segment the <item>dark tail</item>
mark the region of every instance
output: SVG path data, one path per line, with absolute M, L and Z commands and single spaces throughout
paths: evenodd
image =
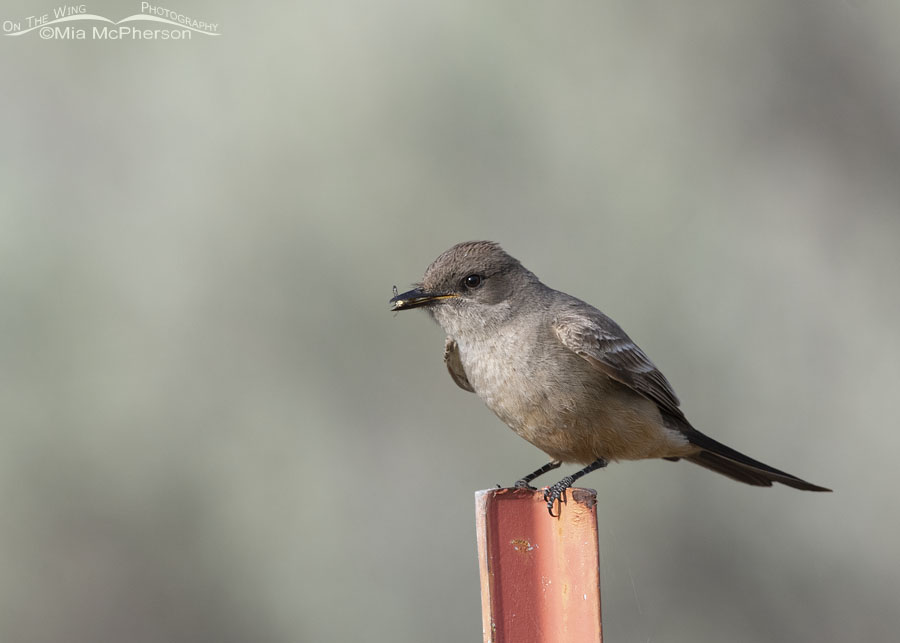
M 830 492 L 831 490 L 808 482 L 755 460 L 693 429 L 687 436 L 691 443 L 703 449 L 698 453 L 684 458 L 689 461 L 738 481 L 755 486 L 772 486 L 774 481 L 798 489 L 811 491 Z

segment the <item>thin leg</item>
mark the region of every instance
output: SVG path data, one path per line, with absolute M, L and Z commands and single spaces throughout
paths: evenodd
M 561 465 L 561 461 L 553 460 L 535 471 L 519 480 L 515 484 L 515 488 L 535 489 L 528 484 L 539 476 L 547 472 L 560 467 Z
M 573 485 L 574 481 L 595 470 L 604 467 L 608 464 L 606 460 L 599 458 L 591 464 L 571 475 L 567 476 L 544 491 L 544 498 L 547 503 L 549 514 L 553 517 L 559 517 L 553 514 L 553 509 L 554 503 L 559 499 L 561 511 L 561 505 L 565 500 L 565 491 Z

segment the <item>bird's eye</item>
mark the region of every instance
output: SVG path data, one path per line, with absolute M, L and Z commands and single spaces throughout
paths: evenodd
M 481 285 L 482 281 L 482 277 L 477 274 L 471 274 L 466 277 L 462 280 L 462 284 L 465 288 L 469 289 L 473 289 L 477 288 Z

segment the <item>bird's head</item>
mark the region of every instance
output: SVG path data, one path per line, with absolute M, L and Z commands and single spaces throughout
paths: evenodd
M 394 311 L 425 307 L 450 336 L 455 336 L 473 326 L 487 326 L 508 318 L 516 308 L 510 305 L 520 298 L 528 296 L 529 289 L 540 283 L 535 276 L 522 266 L 520 262 L 505 252 L 497 243 L 486 241 L 473 241 L 458 244 L 438 256 L 426 270 L 423 280 L 411 290 L 395 296 L 390 302 Z

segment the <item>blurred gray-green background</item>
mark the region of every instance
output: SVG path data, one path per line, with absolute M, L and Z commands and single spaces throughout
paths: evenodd
M 549 284 L 596 304 L 625 327 L 671 379 L 696 427 L 749 454 L 835 491 L 832 495 L 746 487 L 685 463 L 629 462 L 589 475 L 584 484 L 598 489 L 605 627 L 608 641 L 892 641 L 899 629 L 900 452 L 900 285 L 900 4 L 874 0 L 725 2 L 387 2 L 169 3 L 164 6 L 219 25 L 222 35 L 179 42 L 44 41 L 36 34 L 0 38 L 0 636 L 4 643 L 189 642 L 474 642 L 481 640 L 473 491 L 511 482 L 547 460 L 449 379 L 441 361 L 443 334 L 423 313 L 388 313 L 391 288 L 415 282 L 435 255 L 462 239 L 495 239 Z M 55 5 L 15 0 L 4 4 L 0 21 L 42 13 Z M 139 3 L 106 1 L 86 7 L 115 21 L 139 10 Z

